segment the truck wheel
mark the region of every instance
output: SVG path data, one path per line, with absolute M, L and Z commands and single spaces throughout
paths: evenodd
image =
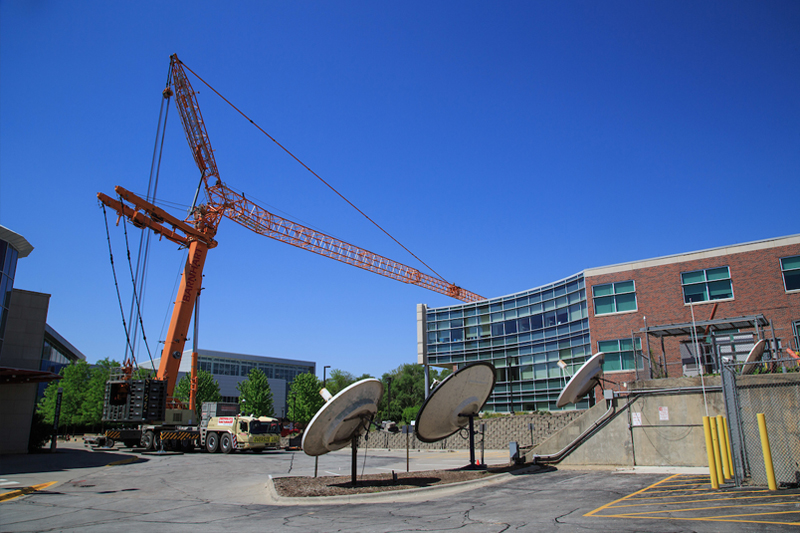
M 142 434 L 141 441 L 141 446 L 147 451 L 151 451 L 154 449 L 155 441 L 155 436 L 152 430 L 147 430 Z
M 227 454 L 231 452 L 233 448 L 233 445 L 230 433 L 223 433 L 220 438 L 220 448 L 223 453 Z
M 114 440 L 110 438 L 106 438 L 105 443 L 105 447 L 108 448 L 112 448 L 115 446 L 115 442 Z
M 219 445 L 219 437 L 217 433 L 213 432 L 209 432 L 206 437 L 206 448 L 208 452 L 213 453 L 218 451 Z
M 189 439 L 185 439 L 180 441 L 180 445 L 181 451 L 185 452 L 189 452 L 193 451 L 194 447 L 194 442 Z

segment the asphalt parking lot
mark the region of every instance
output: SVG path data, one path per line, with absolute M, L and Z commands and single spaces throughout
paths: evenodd
M 348 504 L 275 505 L 266 488 L 270 476 L 314 475 L 314 459 L 300 452 L 221 454 L 143 455 L 120 450 L 91 450 L 78 443 L 65 443 L 52 455 L 3 456 L 0 463 L 0 532 L 80 531 L 84 532 L 150 530 L 188 532 L 228 530 L 261 532 L 282 530 L 383 532 L 398 531 L 458 531 L 471 532 L 532 531 L 561 531 L 670 532 L 687 531 L 710 532 L 797 531 L 800 526 L 800 490 L 783 490 L 773 493 L 762 489 L 710 488 L 705 475 L 658 472 L 652 473 L 617 473 L 612 471 L 552 469 L 512 476 L 497 483 L 476 485 L 469 491 L 454 493 L 433 489 L 408 497 Z M 358 472 L 405 471 L 405 450 L 370 450 L 359 453 Z M 410 470 L 460 467 L 468 463 L 467 452 L 423 451 L 410 453 Z M 319 475 L 350 475 L 350 450 L 344 450 L 323 456 L 319 461 Z M 507 462 L 507 451 L 486 451 L 487 464 Z

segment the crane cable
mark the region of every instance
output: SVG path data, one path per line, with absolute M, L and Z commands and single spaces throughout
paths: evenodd
M 121 316 L 126 337 L 127 346 L 133 353 L 129 331 L 125 317 L 124 310 L 122 303 L 115 267 L 112 248 L 105 204 L 100 202 L 103 211 L 109 251 L 112 270 Z
M 138 327 L 141 327 L 143 341 L 153 370 L 156 370 L 151 351 L 148 344 L 143 322 L 141 309 L 146 285 L 146 275 L 148 266 L 151 234 L 143 231 L 140 237 L 135 273 L 132 265 L 127 230 L 127 224 L 124 227 L 127 255 L 133 290 L 130 313 L 133 321 L 135 321 L 134 314 L 138 318 L 138 322 L 134 322 L 134 344 L 136 343 Z M 158 120 L 146 197 L 147 201 L 155 203 L 160 173 L 160 167 L 165 137 L 166 126 L 169 113 L 169 98 L 161 98 L 160 109 Z M 136 366 L 135 347 L 131 346 L 131 357 Z M 171 69 L 167 70 L 167 84 L 171 78 Z
M 145 346 L 152 366 L 155 367 L 150 349 L 148 344 L 141 313 L 140 300 L 136 292 L 136 284 L 131 257 L 127 229 L 127 223 L 123 216 L 123 227 L 125 238 L 127 256 L 131 280 L 134 287 L 133 294 L 133 298 L 136 308 L 136 315 L 138 318 L 138 324 L 141 329 L 143 342 Z M 135 355 L 132 352 L 132 356 L 135 362 Z M 120 197 L 120 203 L 122 203 L 122 198 Z M 146 251 L 144 255 L 148 255 Z
M 302 161 L 239 109 L 190 68 L 183 62 L 178 60 L 183 66 L 212 91 L 241 115 L 307 170 L 363 216 L 412 256 L 429 269 L 441 280 L 448 283 L 441 275 L 411 251 L 349 200 Z

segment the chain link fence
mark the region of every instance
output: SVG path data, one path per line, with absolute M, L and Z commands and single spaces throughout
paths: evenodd
M 734 479 L 737 486 L 748 485 L 766 486 L 768 482 L 762 449 L 762 442 L 757 421 L 757 414 L 764 413 L 776 480 L 779 487 L 797 487 L 800 483 L 800 370 L 797 358 L 774 359 L 753 363 L 746 363 L 732 357 L 722 361 L 722 376 L 725 405 L 729 426 L 734 466 Z

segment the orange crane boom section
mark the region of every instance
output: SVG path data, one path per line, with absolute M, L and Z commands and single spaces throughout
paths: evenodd
M 230 189 L 221 181 L 197 100 L 179 59 L 174 54 L 171 58 L 171 85 L 164 89 L 163 96 L 167 99 L 174 94 L 184 131 L 194 159 L 200 171 L 206 202 L 196 207 L 186 220 L 181 220 L 121 187 L 115 187 L 120 201 L 98 192 L 99 200 L 130 220 L 138 227 L 150 229 L 160 236 L 190 249 L 180 284 L 158 371 L 157 378 L 167 380 L 167 395 L 171 396 L 177 381 L 177 375 L 192 315 L 201 286 L 207 251 L 218 244 L 213 237 L 223 216 L 257 233 L 292 245 L 396 280 L 416 285 L 468 303 L 486 299 L 440 278 L 431 276 L 411 267 L 340 240 L 274 214 L 248 200 L 245 196 Z

